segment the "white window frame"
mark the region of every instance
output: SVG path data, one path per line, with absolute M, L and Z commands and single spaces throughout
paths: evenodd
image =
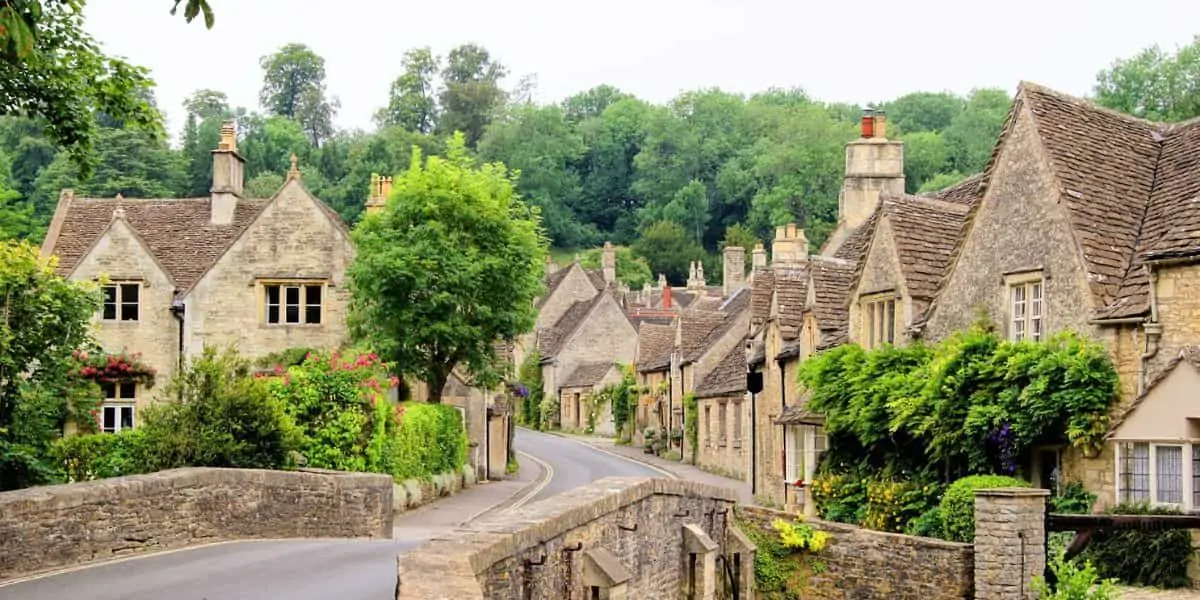
M 735 449 L 740 449 L 742 446 L 742 430 L 744 426 L 742 411 L 742 400 L 738 399 L 730 402 L 733 412 L 733 429 L 732 444 Z
M 809 425 L 786 425 L 784 434 L 785 438 L 785 473 L 788 484 L 794 484 L 798 479 L 802 479 L 807 486 L 813 481 L 820 460 L 827 448 L 827 439 L 823 426 Z
M 135 382 L 105 384 L 101 385 L 104 398 L 100 407 L 100 420 L 98 424 L 102 433 L 117 433 L 124 430 L 136 428 L 137 422 L 136 400 L 138 391 Z M 105 414 L 109 408 L 113 409 L 115 421 L 110 427 L 105 422 Z M 122 427 L 122 412 L 129 412 L 129 427 Z M 124 394 L 125 390 L 129 390 L 129 395 Z
M 100 312 L 100 321 L 108 323 L 135 322 L 140 321 L 141 309 L 142 289 L 143 285 L 140 281 L 124 280 L 109 281 L 100 286 L 102 292 Z M 106 317 L 106 310 L 108 306 L 113 306 L 113 318 Z M 128 306 L 133 308 L 133 318 L 125 318 Z M 109 303 L 106 290 L 113 289 L 113 301 Z M 132 301 L 128 300 L 128 295 L 131 290 L 134 297 Z
M 728 412 L 728 402 L 724 400 L 718 400 L 718 445 L 724 448 L 727 444 Z
M 1046 295 L 1045 280 L 1041 271 L 1035 271 L 1011 275 L 1005 277 L 1005 286 L 1006 328 L 1009 340 L 1014 342 L 1025 340 L 1040 341 L 1046 338 Z
M 1115 440 L 1115 472 L 1116 476 L 1115 503 L 1122 503 L 1124 494 L 1122 464 L 1126 444 L 1146 445 L 1148 449 L 1148 498 L 1145 502 L 1153 506 L 1172 507 L 1187 512 L 1200 510 L 1200 506 L 1195 495 L 1196 490 L 1195 481 L 1200 477 L 1195 460 L 1200 458 L 1200 439 L 1186 440 L 1130 440 Z M 1180 484 L 1181 502 L 1165 502 L 1160 498 L 1159 481 L 1159 451 L 1163 448 L 1180 448 Z M 1129 502 L 1143 502 L 1137 499 Z
M 262 323 L 269 326 L 280 326 L 284 327 L 305 326 L 315 327 L 323 325 L 327 321 L 326 302 L 329 287 L 327 282 L 311 280 L 303 281 L 281 281 L 271 280 L 261 282 L 261 297 Z M 319 299 L 315 302 L 310 301 L 310 290 L 314 288 L 318 289 Z M 295 306 L 297 320 L 289 321 L 288 309 Z M 275 302 L 271 301 L 271 288 L 278 288 L 278 296 Z M 295 289 L 296 302 L 288 302 L 288 292 Z M 316 309 L 316 320 L 310 320 L 309 311 Z M 272 320 L 272 309 L 275 309 L 275 320 Z

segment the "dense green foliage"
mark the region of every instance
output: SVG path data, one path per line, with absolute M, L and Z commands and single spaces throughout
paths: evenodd
M 429 385 L 431 401 L 437 402 L 453 369 L 460 367 L 485 388 L 498 382 L 496 340 L 513 340 L 533 327 L 535 316 L 534 299 L 543 289 L 546 242 L 540 231 L 538 214 L 515 195 L 512 180 L 502 164 L 488 164 L 476 169 L 460 134 L 449 140 L 445 157 L 430 157 L 423 164 L 419 150 L 414 150 L 410 168 L 396 177 L 391 197 L 379 213 L 366 216 L 351 233 L 357 252 L 348 272 L 351 292 L 349 324 L 352 335 L 374 348 L 402 374 L 415 376 Z
M 734 524 L 756 545 L 754 565 L 755 589 L 756 596 L 769 600 L 799 600 L 803 598 L 808 574 L 822 572 L 826 566 L 816 558 L 818 553 L 824 549 L 829 539 L 828 534 L 798 520 L 790 522 L 779 519 L 772 520 L 770 530 L 751 519 L 738 516 Z
M 546 428 L 549 424 L 543 419 L 541 409 L 544 382 L 540 363 L 542 355 L 534 348 L 524 359 L 518 370 L 518 382 L 515 392 L 520 399 L 517 419 L 522 425 L 538 430 Z
M 1066 442 L 1087 452 L 1101 447 L 1107 429 L 1109 408 L 1117 397 L 1117 375 L 1102 345 L 1067 332 L 1041 342 L 1008 342 L 979 325 L 935 345 L 917 344 L 866 351 L 855 345 L 841 346 L 805 361 L 799 377 L 812 394 L 810 407 L 825 414 L 830 447 L 824 462 L 834 473 L 860 467 L 877 469 L 886 477 L 923 473 L 946 482 L 968 474 L 1015 473 L 1019 465 L 1027 463 L 1033 445 Z
M 688 447 L 691 451 L 690 462 L 695 464 L 697 459 L 698 449 L 699 411 L 698 401 L 693 392 L 688 392 L 683 396 L 682 400 L 684 411 L 684 426 Z
M 1 242 L 0 247 L 0 308 L 5 318 L 0 322 L 0 491 L 53 481 L 55 476 L 53 463 L 49 459 L 51 445 L 60 435 L 66 422 L 73 417 L 86 423 L 95 423 L 86 416 L 99 396 L 99 390 L 90 380 L 78 377 L 80 365 L 77 351 L 87 349 L 90 341 L 89 323 L 98 307 L 99 297 L 93 284 L 68 281 L 54 274 L 54 263 L 41 259 L 37 248 L 27 243 Z
M 1110 531 L 1097 531 L 1088 547 L 1076 560 L 1092 562 L 1101 577 L 1116 579 L 1126 584 L 1168 588 L 1189 587 L 1191 583 L 1187 573 L 1187 566 L 1195 551 L 1189 530 L 1141 531 L 1134 529 L 1118 529 Z M 1123 504 L 1111 508 L 1107 512 L 1111 514 L 1161 515 L 1180 514 L 1177 509 L 1165 507 L 1153 507 L 1142 504 Z
M 1100 573 L 1090 562 L 1066 561 L 1061 557 L 1049 557 L 1048 565 L 1054 576 L 1056 583 L 1052 589 L 1043 576 L 1035 576 L 1032 587 L 1040 600 L 1116 600 L 1117 594 L 1113 579 L 1100 579 Z
M 939 507 L 939 512 L 942 522 L 941 532 L 944 538 L 953 541 L 970 543 L 974 541 L 975 523 L 974 507 L 975 503 L 975 494 L 976 490 L 1017 487 L 1030 487 L 1027 482 L 1013 477 L 996 475 L 974 475 L 957 480 L 947 488 Z
M 645 285 L 654 283 L 650 267 L 646 260 L 627 247 L 621 246 L 614 248 L 617 280 L 634 290 L 640 289 Z M 602 248 L 594 248 L 583 253 L 580 258 L 580 265 L 588 269 L 601 269 Z

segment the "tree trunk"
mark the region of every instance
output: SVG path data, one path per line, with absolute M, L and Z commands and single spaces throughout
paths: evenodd
M 428 402 L 441 404 L 444 389 L 450 374 L 450 369 L 440 369 L 430 374 L 430 380 L 426 382 L 428 389 Z

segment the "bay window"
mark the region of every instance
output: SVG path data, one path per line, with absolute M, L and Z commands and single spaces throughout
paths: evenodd
M 1118 503 L 1142 503 L 1171 506 L 1187 511 L 1200 509 L 1200 443 L 1193 443 L 1137 441 L 1122 441 L 1117 446 Z

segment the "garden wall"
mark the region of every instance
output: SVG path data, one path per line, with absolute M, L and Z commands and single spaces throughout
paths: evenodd
M 475 471 L 470 465 L 466 465 L 460 472 L 435 475 L 430 480 L 410 479 L 393 485 L 393 511 L 397 514 L 420 507 L 442 497 L 452 495 L 468 487 L 473 486 L 477 482 Z
M 832 535 L 828 545 L 813 558 L 824 565 L 825 569 L 808 575 L 803 598 L 819 600 L 964 600 L 973 598 L 974 583 L 974 553 L 972 545 L 870 530 L 843 524 L 808 519 L 804 522 Z M 749 525 L 775 536 L 771 524 L 776 518 L 792 522 L 796 514 L 756 507 L 739 506 L 738 515 Z
M 0 493 L 0 581 L 43 571 L 144 552 L 236 539 L 322 537 L 391 538 L 393 523 L 393 482 L 387 475 L 317 471 L 295 472 L 241 469 L 183 468 L 148 474 Z

